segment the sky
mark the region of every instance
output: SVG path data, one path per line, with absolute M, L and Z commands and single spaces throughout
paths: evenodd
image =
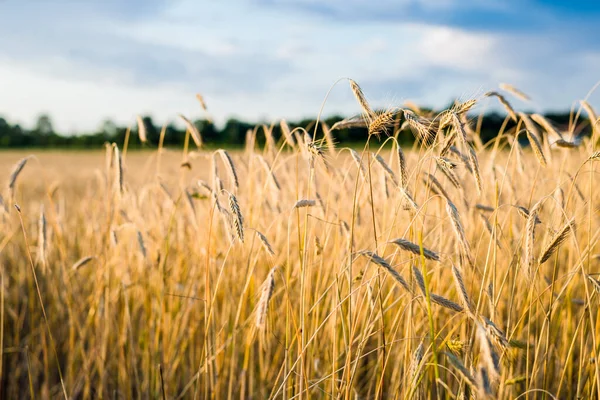
M 532 97 L 528 103 L 512 98 L 514 108 L 533 111 L 568 110 L 588 93 L 600 79 L 600 1 L 481 0 L 109 0 L 0 0 L 0 116 L 29 128 L 41 112 L 50 114 L 56 130 L 64 133 L 93 132 L 106 119 L 133 126 L 136 114 L 151 115 L 158 124 L 176 120 L 178 112 L 192 118 L 205 117 L 194 95 L 203 94 L 211 117 L 219 124 L 231 116 L 251 121 L 275 121 L 279 119 L 315 118 L 322 109 L 323 115 L 353 115 L 360 112 L 345 77 L 357 81 L 375 108 L 401 106 L 406 100 L 433 107 L 443 107 L 456 98 L 464 99 L 479 96 L 506 81 Z M 593 106 L 600 107 L 600 92 L 593 92 L 588 99 Z M 497 107 L 490 98 L 480 104 L 487 109 Z

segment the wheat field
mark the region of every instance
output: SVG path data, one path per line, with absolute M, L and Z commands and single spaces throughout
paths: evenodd
M 592 126 L 592 137 L 574 137 L 577 126 L 598 120 L 586 102 L 569 127 L 557 128 L 542 117 L 512 110 L 508 93 L 489 92 L 486 96 L 500 100 L 517 126 L 499 132 L 496 140 L 483 144 L 478 136 L 476 98 L 435 114 L 413 108 L 373 111 L 356 83 L 350 84 L 364 113 L 358 118 L 346 120 L 319 135 L 281 123 L 283 137 L 274 138 L 268 126 L 248 132 L 245 150 L 233 151 L 202 149 L 201 134 L 189 123 L 190 149 L 168 149 L 149 143 L 144 151 L 128 152 L 122 143 L 107 144 L 104 152 L 4 152 L 1 157 L 2 203 L 0 210 L 0 349 L 0 398 L 207 399 L 253 399 L 596 398 L 600 397 L 599 339 L 600 203 L 598 184 L 598 127 Z M 335 145 L 336 128 L 359 124 L 368 128 L 369 140 L 356 149 Z M 398 148 L 397 137 L 414 134 L 418 139 L 412 148 Z

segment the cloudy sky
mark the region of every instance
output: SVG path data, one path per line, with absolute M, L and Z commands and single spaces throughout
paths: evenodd
M 570 108 L 574 101 L 584 98 L 600 77 L 600 3 L 596 1 L 476 0 L 121 0 L 0 0 L 0 115 L 29 127 L 40 112 L 48 112 L 61 132 L 92 131 L 107 117 L 121 123 L 134 123 L 136 114 L 151 114 L 160 123 L 173 119 L 180 112 L 194 118 L 202 115 L 193 95 L 202 93 L 215 120 L 221 122 L 231 115 L 253 121 L 316 116 L 329 89 L 341 78 L 355 78 L 375 107 L 401 105 L 406 99 L 440 108 L 456 97 L 464 98 L 481 94 L 503 82 L 512 83 L 533 97 L 530 104 L 514 101 L 516 108 L 540 111 Z M 327 116 L 334 113 L 353 114 L 358 111 L 346 81 L 342 81 L 333 88 L 323 110 Z M 588 100 L 600 108 L 600 92 L 594 92 Z

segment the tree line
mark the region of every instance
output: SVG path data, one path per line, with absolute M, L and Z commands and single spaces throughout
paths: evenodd
M 102 147 L 105 142 L 123 143 L 127 134 L 128 128 L 107 120 L 94 132 L 71 135 L 65 135 L 55 130 L 50 116 L 44 114 L 39 116 L 32 129 L 26 129 L 17 124 L 12 124 L 0 116 L 0 149 L 19 148 L 59 148 L 90 149 Z M 231 118 L 220 128 L 207 119 L 197 119 L 192 121 L 201 134 L 204 142 L 211 147 L 238 147 L 244 144 L 247 131 L 261 125 Z M 143 116 L 142 120 L 145 128 L 148 141 L 151 145 L 157 145 L 161 131 L 165 128 L 164 146 L 181 146 L 185 138 L 185 129 L 172 122 L 163 127 L 155 123 L 151 116 Z M 505 115 L 494 111 L 479 118 L 474 115 L 473 124 L 479 125 L 480 134 L 483 142 L 489 141 L 497 135 L 505 121 Z M 367 129 L 358 127 L 335 130 L 334 136 L 337 143 L 346 144 L 364 142 L 368 135 Z M 560 129 L 567 129 L 570 121 L 570 112 L 545 114 L 545 117 L 551 121 Z M 137 136 L 137 125 L 133 124 L 130 135 L 129 148 L 143 148 Z M 301 127 L 314 129 L 314 120 L 306 119 L 287 123 L 292 128 Z M 323 120 L 330 127 L 344 118 L 340 116 L 331 116 Z M 272 126 L 275 139 L 281 137 L 281 130 L 278 122 Z M 411 144 L 414 139 L 413 135 L 400 135 L 403 144 Z M 588 134 L 589 124 L 582 124 L 582 134 Z M 504 128 L 509 130 L 514 124 L 511 120 Z M 264 140 L 264 135 L 258 134 L 258 140 Z

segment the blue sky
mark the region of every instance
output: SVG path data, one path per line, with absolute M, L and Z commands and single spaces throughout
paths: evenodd
M 570 108 L 600 80 L 600 3 L 592 1 L 476 0 L 239 0 L 235 1 L 149 0 L 0 0 L 0 115 L 29 127 L 40 112 L 51 114 L 58 129 L 64 132 L 92 131 L 107 117 L 124 124 L 134 123 L 136 114 L 150 114 L 160 123 L 175 119 L 178 112 L 193 117 L 202 116 L 194 93 L 202 93 L 214 118 L 219 123 L 231 115 L 253 121 L 315 117 L 330 87 L 342 77 L 355 78 L 375 107 L 399 106 L 406 100 L 441 108 L 453 98 L 477 96 L 507 81 L 532 96 L 530 104 L 512 100 L 516 108 L 539 111 Z M 346 82 L 334 87 L 323 110 L 326 115 L 338 113 L 349 115 L 359 112 Z M 596 107 L 600 107 L 600 93 L 594 92 L 588 100 Z M 485 100 L 481 106 L 493 106 Z

